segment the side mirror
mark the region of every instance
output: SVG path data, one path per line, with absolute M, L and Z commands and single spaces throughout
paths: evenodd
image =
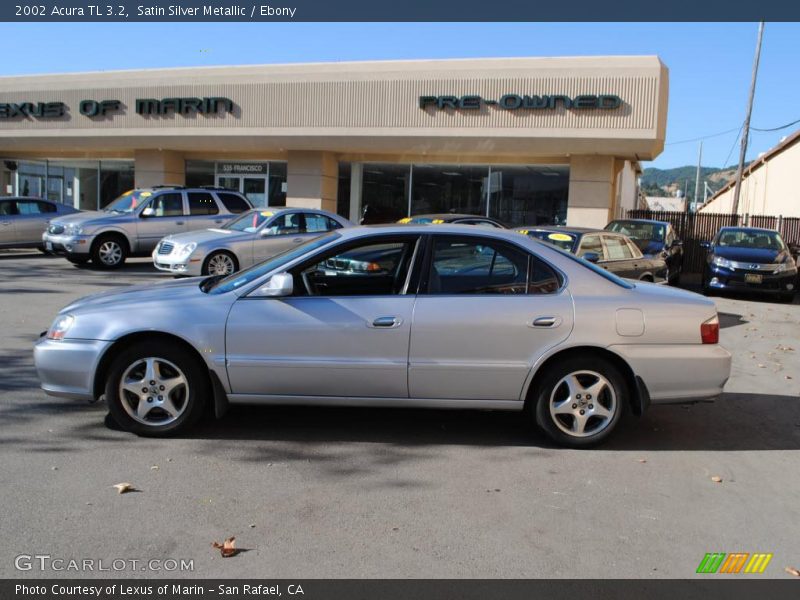
M 257 290 L 255 297 L 283 297 L 290 296 L 293 292 L 293 275 L 283 272 L 273 275 L 267 283 Z
M 273 229 L 269 227 L 264 227 L 266 228 L 261 229 L 259 233 L 260 237 L 266 237 L 274 234 L 274 233 Z
M 707 241 L 703 241 L 699 244 L 701 248 L 708 250 L 710 250 L 711 246 L 711 243 Z
M 683 241 L 681 240 L 676 239 L 671 243 L 670 247 L 682 247 L 683 245 Z
M 148 206 L 148 207 L 144 208 L 140 215 L 140 217 L 145 218 L 153 217 L 155 215 L 155 211 L 152 207 Z
M 600 256 L 598 253 L 594 252 L 587 252 L 580 258 L 582 258 L 587 261 L 592 263 L 596 263 L 600 261 Z

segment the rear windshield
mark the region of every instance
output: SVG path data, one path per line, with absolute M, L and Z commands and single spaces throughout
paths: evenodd
M 131 213 L 139 207 L 152 196 L 152 192 L 148 191 L 131 190 L 123 194 L 114 200 L 103 209 L 107 212 L 122 213 Z
M 440 218 L 426 217 L 407 217 L 397 221 L 398 224 L 441 224 L 446 222 L 445 220 Z
M 522 229 L 518 232 L 530 237 L 535 238 L 556 246 L 563 250 L 570 252 L 574 252 L 576 247 L 577 237 L 576 235 L 564 232 L 557 232 L 537 230 L 532 230 Z

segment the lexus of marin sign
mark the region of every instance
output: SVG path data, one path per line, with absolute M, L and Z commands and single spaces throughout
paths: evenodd
M 145 116 L 166 116 L 172 114 L 185 116 L 198 114 L 211 115 L 233 113 L 234 107 L 233 101 L 223 97 L 183 98 L 171 97 L 173 98 L 155 99 L 148 98 L 135 100 L 135 113 Z M 30 118 L 37 119 L 52 119 L 64 117 L 70 109 L 64 102 L 20 102 L 18 103 L 0 103 L 0 119 Z M 88 117 L 112 116 L 121 112 L 124 114 L 122 101 L 117 100 L 82 100 L 78 106 L 79 114 Z
M 455 96 L 451 95 L 431 96 L 419 96 L 419 107 L 423 109 L 432 108 L 436 109 L 479 110 L 484 106 L 494 106 L 506 110 L 529 109 L 535 110 L 552 109 L 562 106 L 566 109 L 615 109 L 620 107 L 623 102 L 621 98 L 615 95 L 580 95 L 573 97 L 565 95 L 529 95 L 505 94 L 497 100 L 485 99 L 478 95 Z

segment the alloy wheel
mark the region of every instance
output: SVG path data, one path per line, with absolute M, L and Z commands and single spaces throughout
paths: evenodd
M 123 408 L 130 417 L 140 423 L 150 426 L 160 426 L 169 424 L 177 420 L 185 411 L 188 405 L 189 391 L 188 380 L 182 371 L 173 363 L 163 358 L 147 357 L 135 361 L 124 371 L 119 383 L 119 396 Z
M 617 397 L 610 382 L 602 374 L 588 370 L 582 370 L 570 373 L 561 379 L 554 387 L 549 400 L 549 411 L 555 425 L 565 434 L 575 437 L 588 437 L 596 435 L 608 427 L 612 422 L 618 409 Z
M 114 266 L 120 263 L 122 259 L 123 253 L 121 245 L 117 242 L 113 240 L 107 240 L 102 242 L 98 249 L 98 257 L 103 264 L 107 266 Z
M 208 274 L 213 276 L 228 275 L 234 272 L 235 268 L 234 261 L 229 255 L 223 253 L 219 253 L 210 257 L 207 266 Z

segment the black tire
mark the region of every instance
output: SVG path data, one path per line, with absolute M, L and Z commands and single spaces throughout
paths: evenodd
M 145 437 L 169 437 L 189 429 L 202 415 L 209 398 L 210 382 L 205 366 L 187 350 L 175 343 L 159 341 L 145 341 L 136 343 L 122 351 L 113 361 L 108 371 L 105 386 L 105 395 L 110 414 L 122 429 Z M 137 379 L 148 358 L 160 361 L 160 373 L 165 377 L 165 381 L 174 380 L 175 373 L 167 363 L 177 368 L 177 373 L 185 378 L 186 386 L 178 386 L 167 397 L 169 405 L 159 401 L 157 384 L 145 393 L 153 401 L 143 405 L 148 411 L 140 420 L 131 413 L 138 413 L 139 403 L 146 402 L 144 387 L 151 387 L 148 381 L 141 381 L 143 394 L 138 398 L 129 391 L 124 391 L 125 397 L 121 397 L 120 385 L 123 376 L 133 374 Z M 171 406 L 178 409 L 179 414 L 172 415 L 160 406 Z
M 230 252 L 223 250 L 218 250 L 210 253 L 203 262 L 201 273 L 206 276 L 211 275 L 210 266 L 215 259 L 224 259 L 232 265 L 233 269 L 231 273 L 239 270 L 239 265 L 236 256 Z M 216 275 L 220 273 L 212 273 Z
M 610 436 L 630 407 L 630 393 L 625 378 L 613 363 L 604 358 L 587 354 L 573 356 L 553 366 L 536 382 L 536 388 L 528 406 L 537 425 L 547 436 L 559 445 L 572 448 L 586 448 L 598 445 Z M 582 393 L 580 399 L 570 394 L 562 380 L 571 374 L 576 374 L 580 384 L 589 387 L 602 381 L 594 379 L 595 374 L 605 379 L 605 386 L 597 399 Z M 564 430 L 574 428 L 577 415 L 582 409 L 588 416 L 583 415 L 585 428 L 582 434 L 568 433 Z M 556 407 L 574 412 L 575 416 L 568 414 L 552 414 L 551 403 Z M 588 414 L 603 408 L 608 416 Z
M 123 236 L 116 234 L 105 234 L 98 237 L 92 245 L 91 252 L 91 257 L 93 265 L 98 268 L 108 270 L 117 269 L 123 266 L 129 253 L 127 242 Z M 112 258 L 117 259 L 112 262 Z

